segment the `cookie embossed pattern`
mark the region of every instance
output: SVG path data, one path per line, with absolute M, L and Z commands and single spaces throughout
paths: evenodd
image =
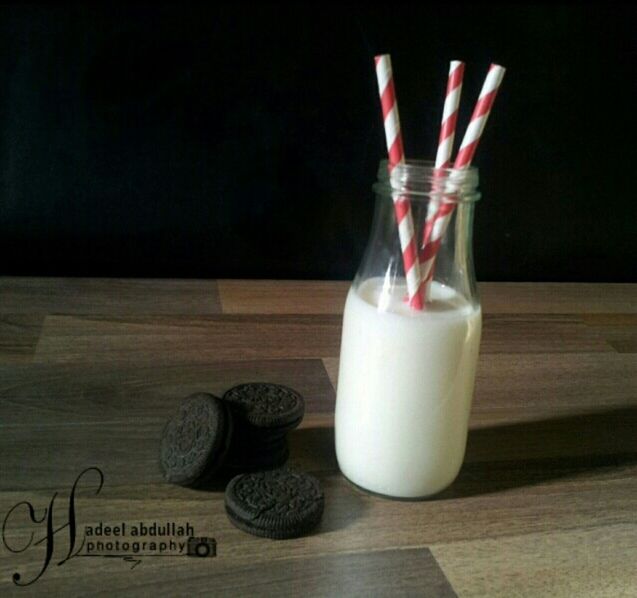
M 280 469 L 240 475 L 232 479 L 226 489 L 225 498 L 226 511 L 232 523 L 237 527 L 252 534 L 273 539 L 280 539 L 298 537 L 312 530 L 320 521 L 324 507 L 324 496 L 318 480 L 311 475 Z
M 285 386 L 265 383 L 247 383 L 233 387 L 223 395 L 223 400 L 231 404 L 235 411 L 239 411 L 243 416 L 247 424 L 259 428 L 276 428 L 282 431 L 296 427 L 303 417 L 304 413 L 304 401 L 301 395 L 295 391 Z
M 180 406 L 176 415 L 167 422 L 162 435 L 160 453 L 160 464 L 165 481 L 187 486 L 195 486 L 206 482 L 216 473 L 223 464 L 229 449 L 232 435 L 232 421 L 228 407 L 211 394 L 197 393 L 186 398 Z
M 293 538 L 305 534 L 318 525 L 324 509 L 324 496 L 318 480 L 310 475 L 281 468 L 289 457 L 287 433 L 301 423 L 305 409 L 304 399 L 299 393 L 288 387 L 265 383 L 247 383 L 230 388 L 221 399 L 206 393 L 196 393 L 183 400 L 177 412 L 165 426 L 161 441 L 160 462 L 165 481 L 203 489 L 216 478 L 224 482 L 234 475 L 226 488 L 225 505 L 229 519 L 237 528 L 254 535 L 275 539 Z

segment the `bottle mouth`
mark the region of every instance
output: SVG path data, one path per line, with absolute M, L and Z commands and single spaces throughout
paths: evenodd
M 433 198 L 442 199 L 446 202 L 459 203 L 471 203 L 480 199 L 480 194 L 477 189 L 479 181 L 478 169 L 472 166 L 464 169 L 444 168 L 436 168 L 434 162 L 423 160 L 408 160 L 403 163 L 394 165 L 390 173 L 388 160 L 382 160 L 379 165 L 378 174 L 378 179 L 373 188 L 376 193 L 395 195 L 404 194 L 412 197 Z

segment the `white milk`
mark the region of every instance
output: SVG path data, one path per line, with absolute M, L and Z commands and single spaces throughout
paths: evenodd
M 335 420 L 336 450 L 339 465 L 344 475 L 355 484 L 371 491 L 395 497 L 414 498 L 432 495 L 445 488 L 455 479 L 463 460 L 481 331 L 481 312 L 453 290 L 434 282 L 431 286 L 431 299 L 426 311 L 416 312 L 404 304 L 405 285 L 383 290 L 383 279 L 371 279 L 364 282 L 356 292 L 350 289 L 345 306 Z

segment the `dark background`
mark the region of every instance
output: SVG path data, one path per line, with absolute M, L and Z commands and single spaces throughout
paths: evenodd
M 393 2 L 373 8 L 332 5 L 171 5 L 140 7 L 110 4 L 61 6 L 5 5 L 0 10 L 0 274 L 123 276 L 352 278 L 364 247 L 372 210 L 371 187 L 384 144 L 372 55 L 387 51 L 392 57 L 408 157 L 434 157 L 449 59 L 467 61 L 459 132 L 464 129 L 490 61 L 509 68 L 475 162 L 481 171 L 483 199 L 477 206 L 475 233 L 476 269 L 481 280 L 636 281 L 635 104 L 635 9 L 621 6 L 493 5 L 408 6 Z

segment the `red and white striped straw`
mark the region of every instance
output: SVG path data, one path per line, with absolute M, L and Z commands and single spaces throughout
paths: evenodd
M 401 130 L 390 56 L 386 54 L 375 57 L 376 72 L 384 122 L 384 126 L 389 162 L 389 174 L 397 165 L 405 162 Z M 403 196 L 394 197 L 394 206 L 399 235 L 410 306 L 419 310 L 423 308 L 423 299 L 420 290 L 421 277 L 418 256 L 417 244 L 409 199 Z
M 489 116 L 500 85 L 505 73 L 505 68 L 492 63 L 489 70 L 463 139 L 453 167 L 457 170 L 467 169 L 472 161 Z M 455 206 L 454 202 L 443 202 L 439 207 L 434 220 L 429 239 L 421 255 L 421 268 L 424 284 L 428 284 L 433 276 L 433 265 L 443 237 Z M 450 185 L 453 192 L 453 179 Z
M 435 163 L 435 168 L 445 169 L 450 167 L 451 158 L 454 143 L 465 65 L 462 61 L 451 61 L 450 64 L 437 151 Z M 421 263 L 426 261 L 423 250 L 430 239 L 440 203 L 437 199 L 432 199 L 428 205 L 428 209 L 423 231 L 420 259 Z M 424 278 L 421 282 L 421 289 L 427 285 Z
M 451 61 L 450 66 L 445 99 L 438 145 L 435 163 L 435 168 L 449 168 L 453 149 L 453 145 L 455 137 L 459 106 L 462 88 L 465 64 L 460 61 Z

